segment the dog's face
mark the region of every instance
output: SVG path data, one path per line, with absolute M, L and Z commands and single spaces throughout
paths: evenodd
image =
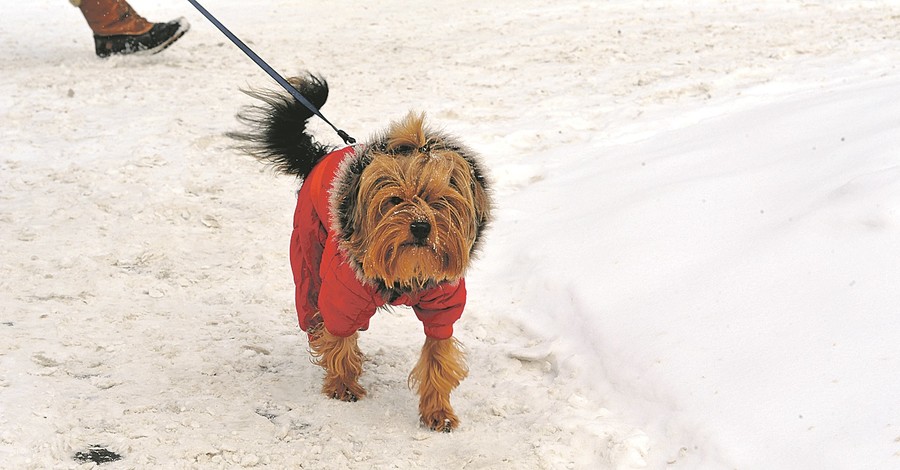
M 490 204 L 484 178 L 470 152 L 445 136 L 430 131 L 423 127 L 423 116 L 411 115 L 403 121 L 392 126 L 387 133 L 367 148 L 357 164 L 356 172 L 347 185 L 341 205 L 342 231 L 342 247 L 350 257 L 359 274 L 367 280 L 379 282 L 389 289 L 414 292 L 432 284 L 460 279 L 468 266 L 480 234 L 488 221 Z

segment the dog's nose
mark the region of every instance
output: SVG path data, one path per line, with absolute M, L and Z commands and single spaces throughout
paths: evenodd
M 431 225 L 426 221 L 418 221 L 410 223 L 410 231 L 414 237 L 418 240 L 423 240 L 427 238 L 429 234 L 431 229 Z

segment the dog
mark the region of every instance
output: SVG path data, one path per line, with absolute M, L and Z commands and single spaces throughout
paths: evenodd
M 296 307 L 301 329 L 307 333 L 313 362 L 326 370 L 322 391 L 327 397 L 353 402 L 367 395 L 359 380 L 365 359 L 358 346 L 358 332 L 366 330 L 376 309 L 408 304 L 424 326 L 425 340 L 417 363 L 408 377 L 409 386 L 418 388 L 420 422 L 431 430 L 449 432 L 460 424 L 450 402 L 450 393 L 469 374 L 461 344 L 453 337 L 453 326 L 463 312 L 466 300 L 464 275 L 479 247 L 490 218 L 492 203 L 488 180 L 479 156 L 454 137 L 425 125 L 425 114 L 412 112 L 363 144 L 337 148 L 321 144 L 307 130 L 307 122 L 314 114 L 286 93 L 252 90 L 244 92 L 262 103 L 245 107 L 237 116 L 248 130 L 229 134 L 240 142 L 239 149 L 283 173 L 296 176 L 301 182 L 294 217 L 290 258 L 295 285 Z M 287 80 L 318 109 L 326 102 L 329 90 L 326 80 L 311 74 Z

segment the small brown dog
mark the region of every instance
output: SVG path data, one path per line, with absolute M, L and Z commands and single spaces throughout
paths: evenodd
M 336 150 L 318 143 L 304 130 L 312 113 L 286 93 L 247 92 L 263 104 L 247 108 L 237 117 L 252 128 L 248 132 L 230 134 L 245 143 L 241 148 L 253 156 L 301 179 L 291 244 L 291 261 L 296 289 L 296 305 L 301 328 L 308 333 L 313 361 L 325 369 L 323 392 L 333 398 L 353 402 L 367 393 L 359 383 L 364 358 L 357 345 L 358 331 L 365 330 L 377 308 L 408 304 L 423 323 L 426 339 L 418 362 L 408 377 L 410 386 L 418 386 L 420 422 L 434 430 L 451 431 L 460 423 L 450 404 L 450 392 L 468 375 L 463 353 L 453 334 L 453 324 L 462 314 L 466 297 L 464 275 L 490 218 L 491 203 L 487 180 L 476 155 L 451 136 L 424 126 L 424 116 L 412 113 L 366 143 Z M 310 75 L 287 80 L 318 108 L 328 99 L 327 82 Z

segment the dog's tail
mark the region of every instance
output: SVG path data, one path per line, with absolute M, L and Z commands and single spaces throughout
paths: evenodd
M 243 107 L 236 118 L 250 128 L 244 132 L 229 132 L 228 136 L 241 142 L 237 148 L 263 162 L 270 164 L 279 172 L 295 175 L 304 180 L 318 161 L 334 149 L 316 141 L 306 128 L 308 121 L 314 113 L 285 92 L 258 90 L 241 90 L 246 94 L 261 101 L 261 104 Z M 328 86 L 326 80 L 308 73 L 305 77 L 293 77 L 286 80 L 317 108 L 321 108 L 328 98 Z

